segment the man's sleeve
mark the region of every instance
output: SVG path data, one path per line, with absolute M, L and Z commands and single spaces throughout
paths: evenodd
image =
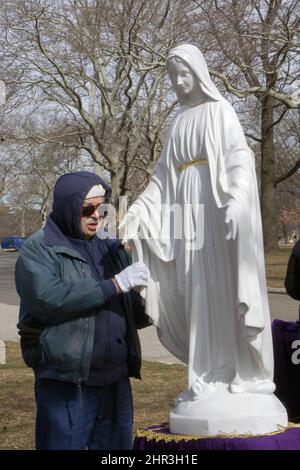
M 152 325 L 149 317 L 145 311 L 145 305 L 143 300 L 139 293 L 133 289 L 132 289 L 125 295 L 130 297 L 130 300 L 132 307 L 134 318 L 135 325 L 137 329 L 141 329 Z M 119 264 L 119 270 L 123 269 L 132 264 L 132 259 L 130 255 L 123 246 L 119 250 L 118 254 L 119 254 L 118 260 Z
M 61 279 L 58 270 L 57 261 L 53 259 L 47 250 L 35 241 L 23 247 L 17 262 L 15 272 L 15 276 L 16 288 L 23 304 L 26 308 L 31 316 L 40 322 L 45 324 L 54 325 L 80 317 L 105 303 L 107 299 L 116 293 L 115 286 L 111 280 L 107 280 L 99 282 L 94 279 L 81 279 L 68 282 Z
M 152 324 L 149 317 L 146 313 L 145 309 L 145 305 L 139 293 L 133 290 L 130 291 L 130 292 L 133 309 L 135 324 L 137 329 L 142 329 L 146 327 L 151 326 Z

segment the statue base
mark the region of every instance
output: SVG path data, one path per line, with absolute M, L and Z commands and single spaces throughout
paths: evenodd
M 196 436 L 206 436 L 219 435 L 223 433 L 230 434 L 237 434 L 260 435 L 275 432 L 286 427 L 288 423 L 287 413 L 284 407 L 278 399 L 272 394 L 244 393 L 231 393 L 226 387 L 215 391 L 213 394 L 203 398 L 189 399 L 189 393 L 186 392 L 180 395 L 174 408 L 170 414 L 170 432 L 176 434 L 182 434 Z

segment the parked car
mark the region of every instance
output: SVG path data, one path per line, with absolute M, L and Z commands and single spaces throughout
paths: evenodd
M 5 237 L 2 239 L 1 246 L 1 250 L 14 251 L 19 251 L 22 246 L 26 238 L 27 237 L 15 236 L 11 236 L 9 237 Z

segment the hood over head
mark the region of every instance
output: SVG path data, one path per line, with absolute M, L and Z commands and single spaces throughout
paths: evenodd
M 65 236 L 79 239 L 83 239 L 83 235 L 80 228 L 82 207 L 85 199 L 91 188 L 97 185 L 101 185 L 105 190 L 105 196 L 107 203 L 111 196 L 111 189 L 109 185 L 96 174 L 88 171 L 79 171 L 66 174 L 60 177 L 55 184 L 53 195 L 53 203 L 52 210 L 50 217 L 59 229 Z

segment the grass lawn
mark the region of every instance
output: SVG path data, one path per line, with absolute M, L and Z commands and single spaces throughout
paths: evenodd
M 14 342 L 6 342 L 7 364 L 0 366 L 0 450 L 34 449 L 35 404 L 34 397 L 34 380 L 32 371 L 24 363 L 20 354 L 19 344 Z M 186 386 L 187 369 L 180 365 L 169 365 L 153 362 L 144 361 L 142 372 L 143 381 L 132 380 L 135 413 L 134 422 L 134 433 L 137 428 L 142 429 L 153 424 L 158 424 L 168 421 L 168 414 L 176 397 Z
M 278 249 L 278 251 L 265 255 L 266 272 L 267 282 L 268 287 L 279 287 L 284 288 L 284 281 L 286 273 L 288 261 L 290 255 L 293 247 L 287 246 L 289 247 Z

